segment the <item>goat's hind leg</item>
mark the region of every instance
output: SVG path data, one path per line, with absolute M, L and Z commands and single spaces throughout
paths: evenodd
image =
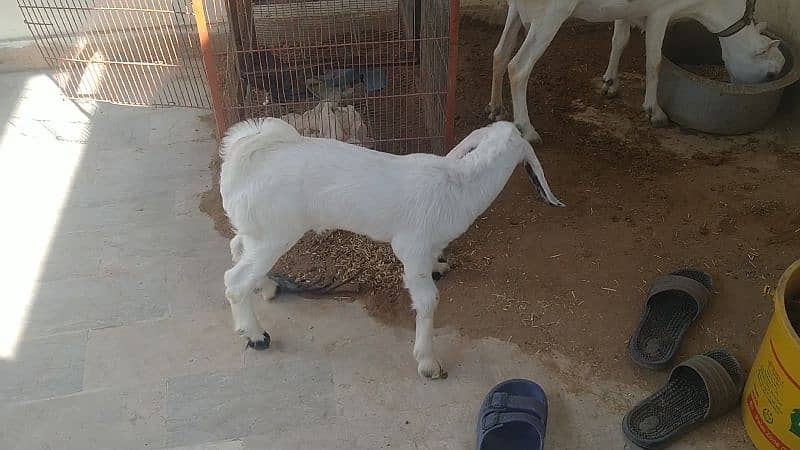
M 631 23 L 621 19 L 614 22 L 614 30 L 612 40 L 612 45 L 607 68 L 602 78 L 603 81 L 602 92 L 606 97 L 615 97 L 619 91 L 619 65 L 622 54 L 630 39 L 631 27 Z
M 252 301 L 258 288 L 275 290 L 274 282 L 264 277 L 282 254 L 296 241 L 265 242 L 248 239 L 240 260 L 229 270 L 225 274 L 226 297 L 231 305 L 234 327 L 240 334 L 246 338 L 250 347 L 257 349 L 264 349 L 268 347 L 270 342 L 270 337 L 260 324 L 252 308 Z
M 658 104 L 657 94 L 659 78 L 659 74 L 662 61 L 662 46 L 666 30 L 671 16 L 664 14 L 652 15 L 647 18 L 645 29 L 646 57 L 646 86 L 645 97 L 643 105 L 643 110 L 654 127 L 664 127 L 669 125 L 669 120 L 667 116 Z
M 230 304 L 235 330 L 241 335 L 247 339 L 248 346 L 258 349 L 264 349 L 268 347 L 270 342 L 269 334 L 261 327 L 252 308 L 252 299 L 260 279 L 254 280 L 253 272 L 255 268 L 252 262 L 245 258 L 238 261 L 234 266 L 226 272 L 224 277 L 226 289 L 226 296 Z
M 274 298 L 277 293 L 277 284 L 268 276 L 264 276 L 257 290 L 257 291 L 266 302 Z M 244 236 L 237 234 L 230 242 L 230 249 L 233 262 L 236 263 L 240 260 L 244 251 Z
M 236 263 L 240 260 L 242 255 L 244 251 L 243 236 L 237 234 L 231 239 L 230 244 L 230 249 L 232 261 Z
M 512 98 L 514 117 L 514 121 L 525 139 L 534 144 L 541 142 L 541 137 L 531 123 L 527 103 L 527 91 L 529 78 L 534 66 L 550 44 L 564 21 L 569 18 L 575 7 L 576 1 L 551 0 L 546 2 L 547 6 L 545 14 L 530 25 L 528 32 L 519 50 L 510 61 L 508 67 Z

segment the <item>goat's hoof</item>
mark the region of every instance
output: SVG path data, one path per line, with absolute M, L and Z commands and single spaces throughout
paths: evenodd
M 601 90 L 603 95 L 608 98 L 613 98 L 618 96 L 619 92 L 619 84 L 616 78 L 610 79 L 603 79 L 603 84 Z
M 542 139 L 538 132 L 530 124 L 522 125 L 517 124 L 517 127 L 521 133 L 523 138 L 527 141 L 533 145 L 542 144 Z
M 263 340 L 254 341 L 248 338 L 247 343 L 247 347 L 252 348 L 256 350 L 264 350 L 270 347 L 271 340 L 270 336 L 267 332 L 263 332 Z
M 438 281 L 442 279 L 443 277 L 443 273 L 439 272 L 432 272 L 432 277 L 434 281 Z
M 434 379 L 445 379 L 448 377 L 448 373 L 443 369 L 439 362 L 434 359 L 427 359 L 420 362 L 418 367 L 418 371 L 419 375 L 425 378 Z
M 657 128 L 661 128 L 668 127 L 670 123 L 668 116 L 657 106 L 653 107 L 644 107 L 645 114 L 647 118 L 653 127 Z
M 276 297 L 281 294 L 280 286 L 275 283 L 271 280 L 266 280 L 262 286 L 257 290 L 260 295 L 264 301 L 271 301 Z
M 490 121 L 500 121 L 504 120 L 505 113 L 502 107 L 495 107 L 490 104 L 485 109 L 487 116 Z
M 670 122 L 667 116 L 662 112 L 660 116 L 656 115 L 651 116 L 650 121 L 652 126 L 656 128 L 665 128 L 669 126 Z
M 655 128 L 666 128 L 670 126 L 670 123 L 668 119 L 661 119 L 657 120 L 651 120 L 651 125 Z

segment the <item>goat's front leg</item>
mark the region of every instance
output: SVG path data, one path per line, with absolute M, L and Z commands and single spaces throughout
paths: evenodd
M 505 75 L 515 46 L 518 40 L 518 36 L 519 32 L 522 27 L 522 23 L 518 12 L 514 4 L 510 3 L 508 6 L 508 12 L 506 22 L 499 42 L 493 54 L 493 74 L 491 90 L 491 99 L 487 109 L 490 120 L 502 120 L 503 116 L 503 84 Z
M 446 378 L 447 374 L 443 369 L 435 355 L 433 347 L 433 327 L 435 310 L 438 304 L 438 292 L 436 288 L 429 269 L 425 272 L 413 270 L 405 275 L 405 282 L 412 299 L 412 305 L 416 313 L 415 341 L 413 350 L 413 354 L 418 364 L 418 372 L 421 376 L 434 379 Z
M 259 292 L 264 300 L 271 300 L 275 295 L 277 291 L 277 286 L 275 282 L 267 276 L 265 276 L 256 290 Z M 239 262 L 244 252 L 244 236 L 238 234 L 232 238 L 230 242 L 230 248 L 232 260 L 235 264 Z M 239 316 L 247 316 L 247 313 L 243 313 Z
M 242 252 L 238 261 L 230 270 L 226 271 L 224 278 L 226 290 L 226 296 L 231 306 L 234 328 L 247 339 L 248 346 L 257 349 L 266 349 L 270 343 L 270 336 L 261 326 L 252 308 L 252 300 L 258 288 L 262 289 L 262 296 L 271 296 L 275 294 L 276 284 L 265 276 L 281 256 L 300 238 L 296 236 L 291 239 L 278 239 L 266 242 L 258 240 L 239 238 L 236 245 L 241 245 Z
M 619 90 L 619 80 L 618 76 L 620 60 L 623 52 L 629 41 L 631 30 L 631 23 L 625 20 L 616 20 L 614 23 L 614 29 L 611 50 L 607 68 L 602 78 L 603 82 L 602 93 L 608 97 L 613 97 L 617 95 Z
M 434 354 L 433 343 L 433 327 L 434 313 L 438 303 L 438 292 L 431 275 L 435 252 L 420 249 L 411 244 L 415 240 L 409 240 L 404 242 L 392 241 L 393 250 L 404 266 L 404 283 L 409 292 L 416 315 L 415 341 L 413 350 L 413 354 L 418 364 L 418 372 L 421 376 L 434 379 L 443 378 L 448 376 Z
M 277 292 L 277 284 L 268 276 L 264 276 L 261 281 L 259 286 L 256 289 L 257 291 L 265 301 L 273 300 Z M 244 235 L 237 234 L 230 242 L 230 249 L 233 262 L 238 264 L 244 252 Z
M 541 137 L 531 123 L 527 105 L 527 88 L 530 75 L 535 64 L 552 41 L 561 25 L 572 13 L 574 6 L 567 2 L 553 1 L 548 4 L 548 8 L 541 20 L 531 24 L 525 39 L 517 54 L 512 58 L 508 66 L 515 123 L 525 139 L 534 144 L 541 142 Z
M 240 259 L 233 268 L 227 270 L 224 277 L 226 289 L 226 296 L 230 304 L 235 330 L 241 335 L 247 339 L 248 346 L 259 350 L 268 348 L 270 343 L 270 336 L 261 326 L 252 308 L 252 300 L 255 294 L 255 290 L 262 279 L 254 277 L 255 267 L 250 261 Z
M 663 14 L 648 16 L 646 23 L 646 89 L 643 108 L 652 125 L 656 127 L 663 127 L 669 124 L 668 118 L 658 104 L 657 99 L 658 84 L 660 68 L 662 60 L 662 47 L 665 34 L 670 18 L 669 15 Z

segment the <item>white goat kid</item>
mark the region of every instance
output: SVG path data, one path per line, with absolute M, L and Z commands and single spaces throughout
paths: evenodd
M 502 122 L 474 131 L 445 157 L 423 154 L 396 156 L 329 139 L 302 137 L 292 126 L 278 119 L 268 118 L 242 122 L 232 127 L 222 141 L 221 152 L 223 158 L 220 186 L 224 207 L 238 235 L 231 243 L 232 255 L 237 262 L 225 275 L 226 295 L 231 305 L 235 329 L 246 337 L 250 346 L 258 349 L 267 348 L 270 339 L 253 313 L 251 302 L 258 288 L 267 299 L 275 294 L 276 284 L 265 276 L 278 259 L 309 230 L 343 229 L 368 236 L 377 241 L 390 242 L 395 254 L 404 265 L 404 281 L 416 313 L 416 335 L 413 353 L 418 363 L 418 372 L 424 377 L 439 378 L 446 375 L 434 354 L 432 338 L 434 313 L 439 296 L 431 275 L 439 256 L 448 243 L 462 234 L 499 194 L 516 166 L 523 161 L 530 177 L 547 203 L 563 206 L 550 190 L 537 156 L 512 123 Z
M 754 25 L 752 18 L 755 0 L 508 0 L 508 14 L 502 35 L 493 56 L 493 80 L 490 103 L 487 108 L 490 119 L 495 120 L 502 116 L 502 95 L 503 77 L 507 68 L 511 85 L 514 120 L 526 139 L 535 143 L 542 140 L 530 121 L 526 99 L 528 79 L 535 64 L 549 45 L 564 21 L 571 16 L 594 22 L 614 21 L 615 25 L 608 67 L 603 77 L 605 94 L 611 96 L 619 92 L 618 71 L 620 56 L 629 39 L 631 25 L 636 25 L 645 31 L 646 51 L 646 89 L 643 108 L 654 127 L 668 124 L 667 116 L 657 103 L 657 89 L 664 35 L 670 20 L 686 18 L 695 19 L 719 37 L 724 61 L 733 81 L 739 83 L 761 82 L 777 75 L 783 68 L 785 58 L 778 48 L 780 42 L 762 35 L 765 24 Z M 527 34 L 518 52 L 512 57 L 518 34 L 524 25 L 527 29 Z

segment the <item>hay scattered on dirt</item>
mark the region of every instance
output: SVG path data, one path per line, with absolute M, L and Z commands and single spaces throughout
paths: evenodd
M 389 244 L 375 242 L 366 237 L 343 231 L 329 231 L 320 234 L 309 232 L 287 253 L 279 261 L 272 271 L 304 284 L 313 285 L 326 282 L 347 283 L 337 288 L 336 292 L 356 292 L 373 293 L 377 291 L 397 291 L 402 285 L 402 266 L 393 253 Z
M 681 67 L 690 72 L 705 78 L 726 83 L 730 83 L 729 75 L 724 66 L 716 65 L 687 65 L 681 65 Z

